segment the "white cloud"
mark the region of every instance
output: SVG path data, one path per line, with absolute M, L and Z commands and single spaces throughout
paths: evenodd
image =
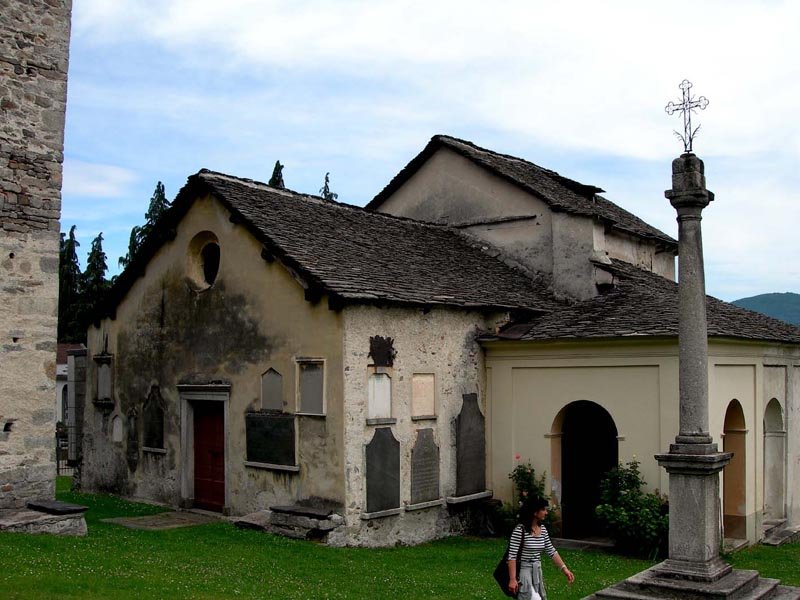
M 63 175 L 63 194 L 81 197 L 116 198 L 126 195 L 130 187 L 137 179 L 136 175 L 130 170 L 122 167 L 81 161 L 67 158 L 64 162 Z
M 166 172 L 171 168 L 221 168 L 265 180 L 276 157 L 287 163 L 287 180 L 303 191 L 315 191 L 323 171 L 331 170 L 344 200 L 369 199 L 435 132 L 462 135 L 501 151 L 511 151 L 551 168 L 558 168 L 557 156 L 571 155 L 571 166 L 603 159 L 606 166 L 588 170 L 586 181 L 610 189 L 608 197 L 674 235 L 674 214 L 662 194 L 669 185 L 669 160 L 682 149 L 671 130 L 682 128 L 679 119 L 663 113 L 667 101 L 679 99 L 678 83 L 688 77 L 712 103 L 698 118 L 702 126 L 695 146 L 709 167 L 709 187 L 719 195 L 704 221 L 711 293 L 730 298 L 796 285 L 798 272 L 791 260 L 795 236 L 790 225 L 798 222 L 796 165 L 800 157 L 800 123 L 795 114 L 800 101 L 800 41 L 794 30 L 800 19 L 800 2 L 741 0 L 647 2 L 629 0 L 583 1 L 512 0 L 493 4 L 471 0 L 336 1 L 218 0 L 82 0 L 74 4 L 73 45 L 84 51 L 75 53 L 70 75 L 69 122 L 81 123 L 81 137 L 68 138 L 68 153 L 88 160 L 65 164 L 65 196 L 120 197 L 132 182 L 132 167 L 145 178 L 181 181 L 189 172 Z M 91 123 L 96 113 L 129 124 L 128 149 L 120 149 L 121 132 Z M 630 172 L 611 172 L 607 167 L 614 159 L 632 167 Z M 71 139 L 84 144 L 80 152 L 70 152 Z M 92 166 L 90 162 L 114 162 L 125 167 Z M 93 69 L 93 57 L 103 57 L 103 69 Z M 561 169 L 566 176 L 582 179 L 582 174 Z M 656 177 L 651 171 L 654 163 L 664 166 Z

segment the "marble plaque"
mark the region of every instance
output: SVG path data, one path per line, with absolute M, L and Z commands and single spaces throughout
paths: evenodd
M 456 420 L 456 496 L 462 496 L 485 491 L 486 487 L 485 474 L 485 419 L 479 408 L 477 394 L 463 394 L 463 402 L 461 411 Z
M 270 367 L 262 376 L 261 381 L 261 392 L 262 408 L 270 410 L 283 410 L 283 388 L 282 375 Z
M 400 507 L 400 445 L 389 427 L 376 428 L 374 436 L 366 447 L 367 512 L 371 513 Z
M 433 429 L 422 429 L 417 431 L 416 443 L 412 449 L 411 462 L 411 503 L 415 504 L 440 499 L 439 477 L 440 473 L 439 450 L 434 441 Z
M 278 465 L 295 466 L 295 418 L 293 414 L 278 413 L 247 413 L 245 416 L 247 457 L 248 461 Z

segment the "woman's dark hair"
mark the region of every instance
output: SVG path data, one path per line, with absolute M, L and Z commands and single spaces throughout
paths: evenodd
M 535 514 L 544 508 L 548 508 L 549 504 L 547 499 L 539 497 L 524 501 L 520 509 L 519 516 L 519 522 L 528 530 L 532 528 Z

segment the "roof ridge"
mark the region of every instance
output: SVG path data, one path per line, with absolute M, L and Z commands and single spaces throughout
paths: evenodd
M 585 184 L 578 181 L 562 175 L 556 171 L 544 167 L 524 158 L 500 152 L 480 146 L 471 141 L 444 134 L 438 134 L 433 137 L 442 141 L 451 140 L 468 146 L 476 150 L 509 160 L 516 161 L 535 168 L 547 175 L 557 180 L 573 191 L 576 191 L 570 184 L 587 190 L 592 189 L 597 193 L 606 192 L 603 189 L 591 184 Z
M 448 230 L 457 233 L 457 227 L 441 223 L 436 223 L 415 219 L 410 217 L 394 215 L 370 210 L 365 207 L 336 200 L 329 200 L 317 195 L 300 192 L 286 188 L 278 188 L 262 182 L 248 178 L 240 177 L 204 168 L 198 172 L 197 176 L 210 176 L 236 183 L 246 185 L 255 189 L 261 189 L 288 197 L 294 197 L 306 200 L 315 201 L 332 207 L 361 212 L 367 214 L 371 217 L 407 222 L 424 227 Z

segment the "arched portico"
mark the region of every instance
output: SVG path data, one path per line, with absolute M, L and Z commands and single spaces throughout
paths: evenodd
M 784 427 L 783 411 L 780 403 L 776 398 L 772 398 L 767 404 L 764 415 L 764 467 L 763 474 L 764 496 L 764 519 L 769 520 L 781 519 L 785 517 L 785 478 L 786 456 L 786 433 Z
M 594 510 L 599 502 L 599 485 L 604 475 L 618 464 L 618 448 L 617 429 L 613 419 L 606 409 L 594 402 L 580 399 L 567 405 L 556 415 L 551 428 L 551 472 L 554 494 L 562 509 L 563 533 L 564 537 L 581 538 L 598 534 Z
M 746 441 L 747 431 L 743 409 L 738 399 L 732 399 L 727 408 L 724 422 L 723 441 L 723 451 L 733 453 L 733 457 L 724 470 L 723 499 L 723 516 L 724 534 L 726 538 L 747 539 L 746 513 Z

